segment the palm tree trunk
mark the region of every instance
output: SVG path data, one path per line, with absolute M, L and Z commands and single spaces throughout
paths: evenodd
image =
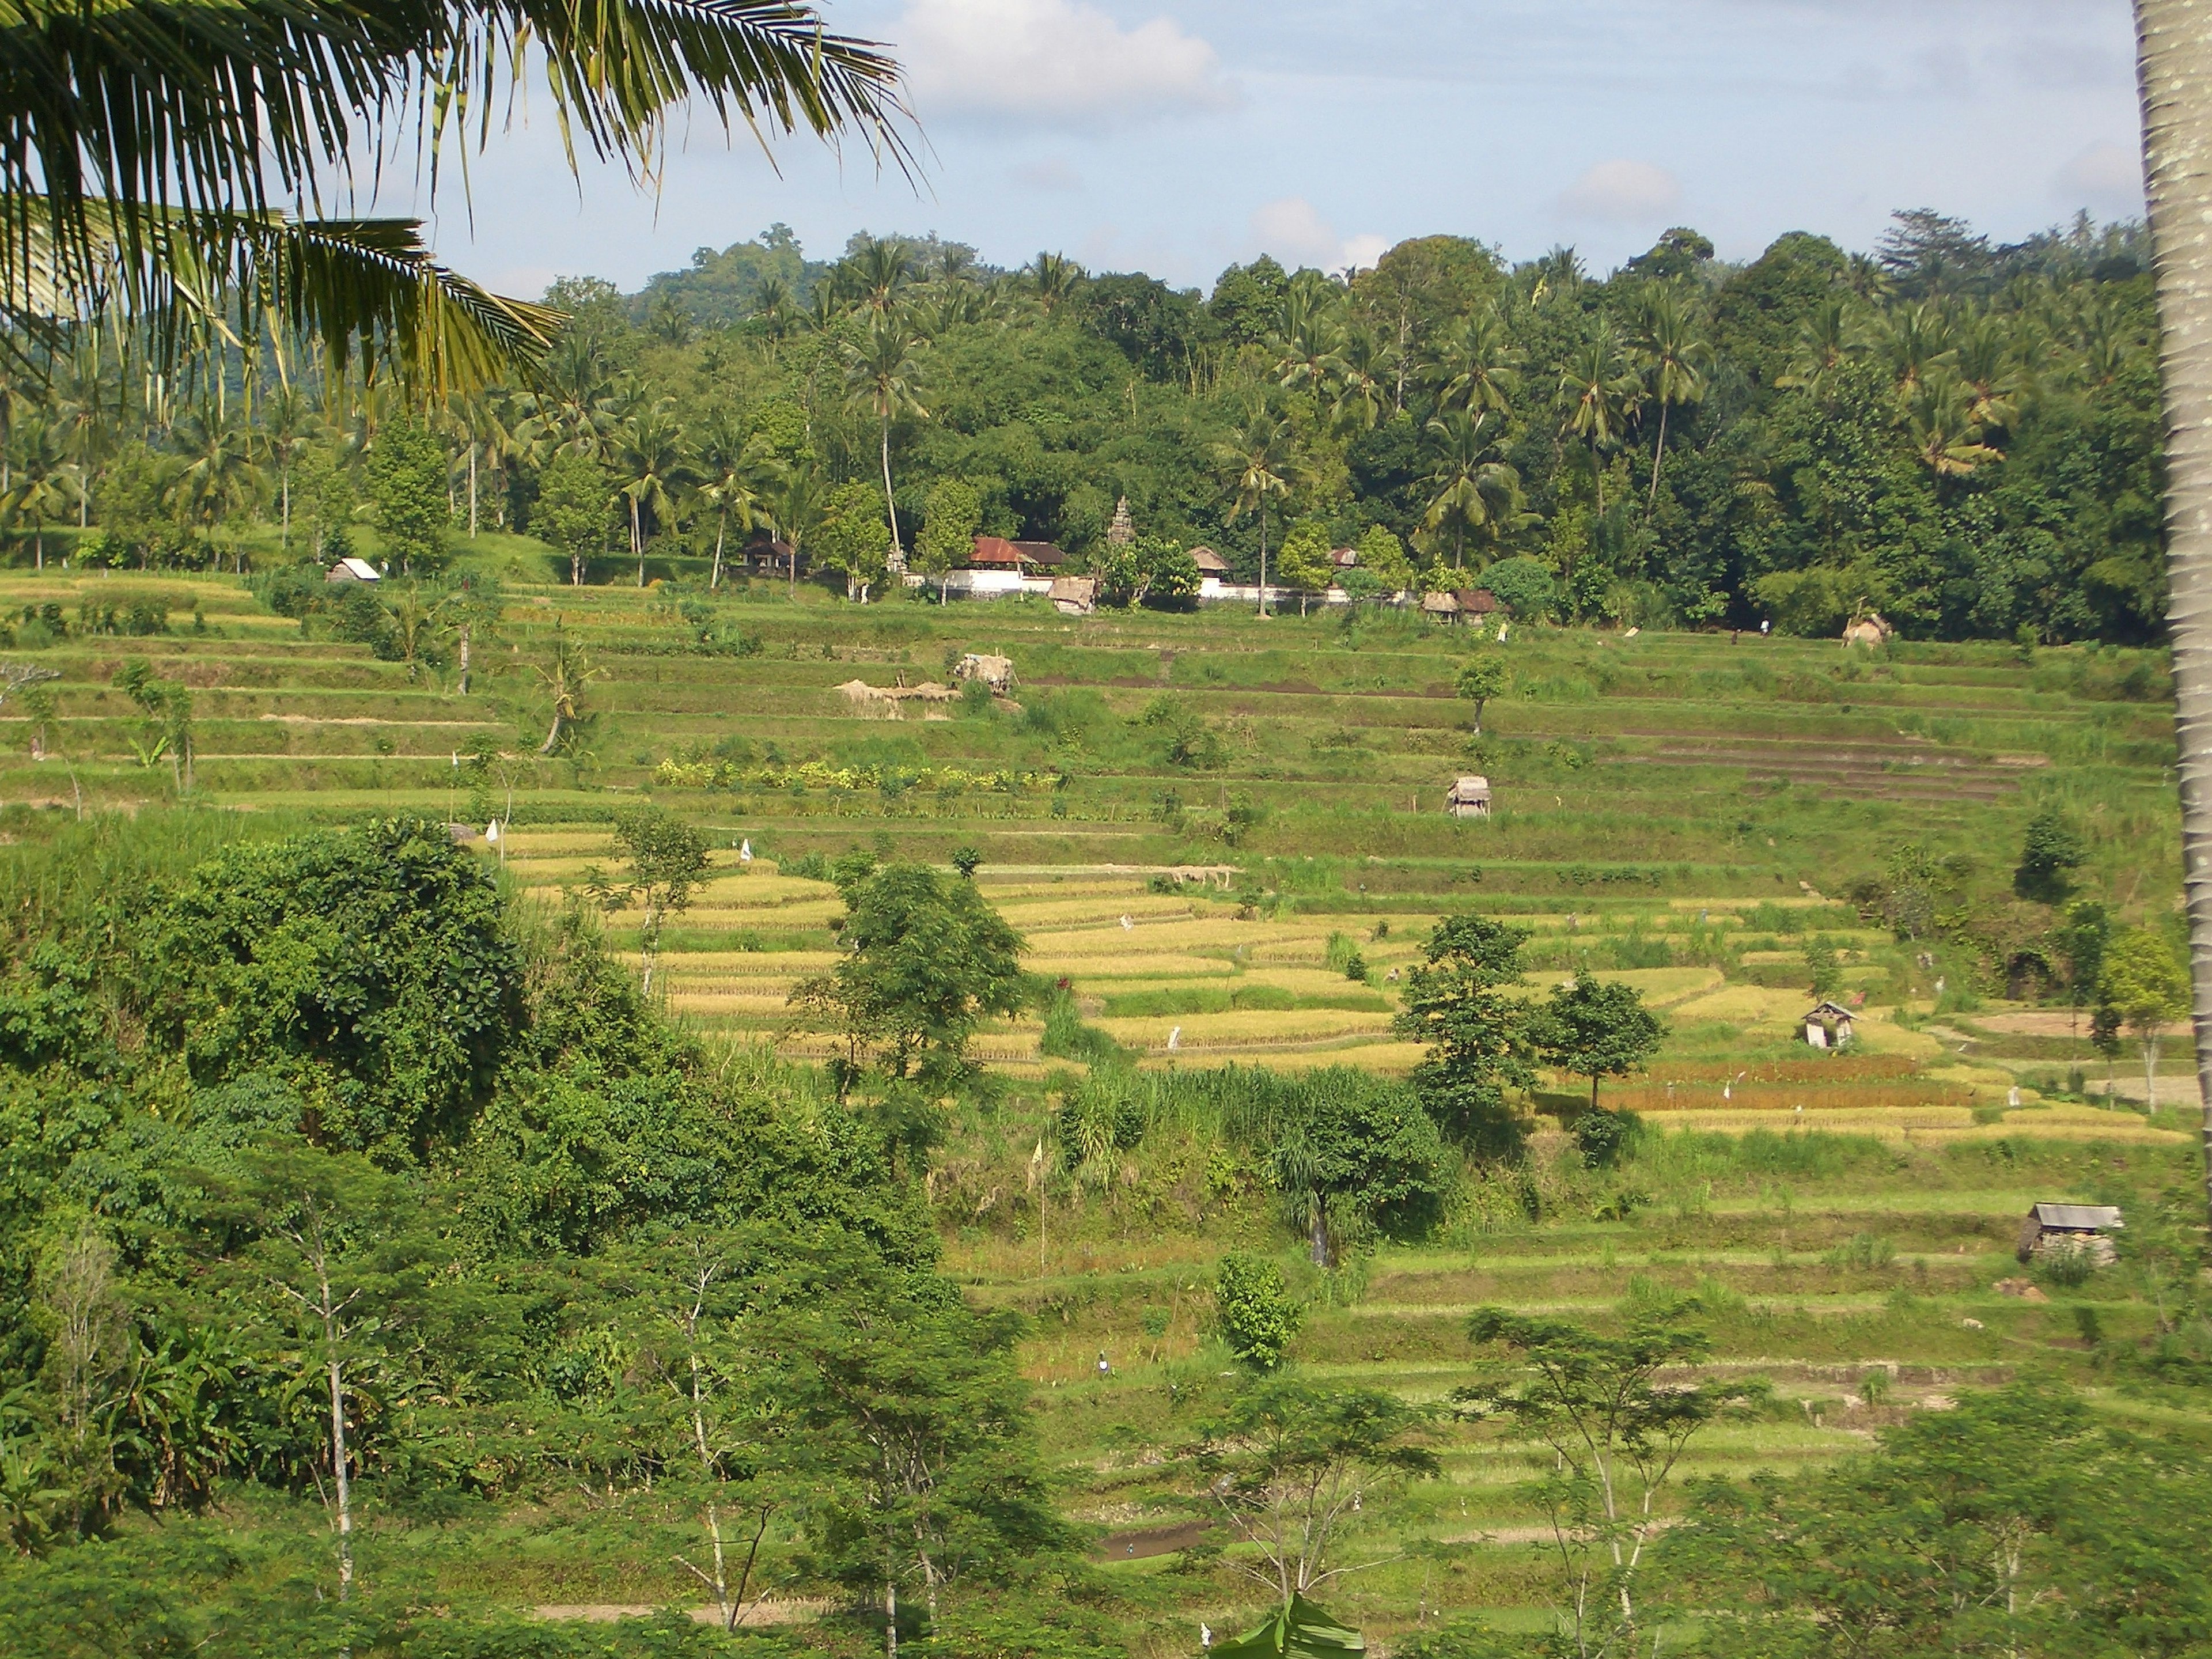
M 726 509 L 718 518 L 718 529 L 713 567 L 710 577 L 710 591 L 717 590 L 722 568 L 726 527 L 727 514 Z
M 1267 613 L 1267 520 L 1264 495 L 1261 503 L 1261 530 L 1258 614 L 1264 618 Z
M 1647 524 L 1656 508 L 1656 500 L 1666 443 L 1669 405 L 1663 398 L 1647 507 Z
M 468 453 L 469 536 L 471 540 L 477 538 L 478 526 L 478 475 L 477 450 L 475 442 L 471 440 Z
M 2203 1133 L 2207 1206 L 2212 1209 L 2212 36 L 2202 0 L 2135 0 L 2150 219 L 2160 319 L 2167 438 L 2170 629 L 2176 694 L 2179 775 L 2199 1083 L 2207 1103 Z
M 885 410 L 881 427 L 881 455 L 883 478 L 891 538 L 891 552 L 894 559 L 902 559 L 902 550 L 892 486 L 892 480 L 889 453 L 889 413 Z
M 629 503 L 633 552 L 637 561 L 637 585 L 641 590 L 645 586 L 645 563 L 640 505 L 636 498 L 632 497 Z

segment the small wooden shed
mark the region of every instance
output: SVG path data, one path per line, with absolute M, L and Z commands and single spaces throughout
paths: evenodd
M 1850 1043 L 1854 1037 L 1854 1014 L 1831 1000 L 1824 1000 L 1806 1013 L 1802 1019 L 1803 1038 L 1808 1046 L 1826 1049 L 1839 1048 Z
M 2110 1234 L 2125 1227 L 2122 1212 L 2115 1206 L 2039 1202 L 2028 1211 L 2020 1234 L 2016 1256 L 2024 1263 L 2040 1255 L 2073 1251 L 2085 1252 L 2098 1266 L 2109 1265 L 2117 1259 L 2117 1248 Z
M 1230 573 L 1230 568 L 1225 561 L 1212 548 L 1201 545 L 1189 550 L 1189 556 L 1202 577 L 1225 578 Z
M 1095 577 L 1063 575 L 1054 578 L 1048 597 L 1055 609 L 1062 614 L 1075 615 L 1090 615 L 1096 610 L 1098 580 Z
M 1456 818 L 1479 817 L 1486 818 L 1492 815 L 1492 795 L 1491 787 L 1486 776 L 1460 776 L 1447 794 L 1445 807 L 1448 815 Z
M 1448 624 L 1459 621 L 1462 608 L 1459 599 L 1450 592 L 1424 593 L 1419 607 L 1422 614 Z
M 373 583 L 380 581 L 380 574 L 374 566 L 358 557 L 349 556 L 337 559 L 326 573 L 325 581 L 334 583 L 354 581 Z

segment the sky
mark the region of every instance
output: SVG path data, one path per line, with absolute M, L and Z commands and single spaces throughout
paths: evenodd
M 634 291 L 652 274 L 786 222 L 811 255 L 834 258 L 854 232 L 939 234 L 1010 268 L 1052 250 L 1098 270 L 1142 270 L 1180 285 L 1207 287 L 1223 267 L 1267 252 L 1287 264 L 1366 265 L 1400 239 L 1442 233 L 1476 237 L 1517 261 L 1567 243 L 1595 270 L 1610 270 L 1678 223 L 1702 229 L 1725 258 L 1750 258 L 1782 233 L 1807 229 L 1869 249 L 1895 209 L 1933 206 L 2008 240 L 2088 211 L 2100 221 L 2142 215 L 2130 0 L 823 0 L 830 27 L 887 43 L 905 67 L 921 164 L 915 179 L 878 167 L 863 145 L 729 139 L 703 114 L 677 128 L 658 188 L 641 190 L 618 168 L 592 166 L 572 178 L 549 121 L 520 122 L 470 162 L 471 189 L 428 204 L 441 255 L 501 291 L 534 296 L 556 275 L 595 275 Z M 404 182 L 386 188 L 380 207 L 423 210 Z

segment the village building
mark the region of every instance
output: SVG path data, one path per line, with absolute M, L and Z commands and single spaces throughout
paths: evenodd
M 1445 810 L 1448 815 L 1456 818 L 1487 818 L 1492 816 L 1492 794 L 1487 777 L 1473 775 L 1458 778 L 1446 796 Z
M 1226 562 L 1212 549 L 1201 545 L 1189 550 L 1189 556 L 1202 580 L 1210 578 L 1218 580 L 1228 576 L 1231 568 Z
M 355 581 L 374 583 L 381 580 L 380 574 L 374 566 L 358 557 L 349 556 L 337 559 L 326 574 L 325 581 L 334 583 Z
M 1804 1015 L 1802 1022 L 1803 1039 L 1808 1046 L 1826 1049 L 1839 1048 L 1850 1043 L 1854 1037 L 1854 1017 L 1851 1012 L 1830 1000 L 1823 1000 Z
M 2028 1211 L 2019 1237 L 2017 1256 L 2023 1264 L 2039 1255 L 2071 1251 L 2085 1252 L 2097 1266 L 2109 1265 L 2117 1260 L 2117 1247 L 2110 1234 L 2125 1228 L 2122 1212 L 2115 1206 L 2039 1202 Z

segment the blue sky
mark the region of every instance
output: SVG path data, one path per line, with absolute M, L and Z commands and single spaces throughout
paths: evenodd
M 927 149 L 918 187 L 851 146 L 841 158 L 793 143 L 769 156 L 701 119 L 680 137 L 657 191 L 639 192 L 615 169 L 571 180 L 546 122 L 517 129 L 471 162 L 471 199 L 441 198 L 434 237 L 447 258 L 509 292 L 535 293 L 555 274 L 597 274 L 634 289 L 648 276 L 784 220 L 813 253 L 834 253 L 854 229 L 935 231 L 1014 266 L 1044 248 L 1072 253 L 1093 269 L 1143 269 L 1179 283 L 1206 286 L 1224 264 L 1267 251 L 1291 264 L 1367 264 L 1391 241 L 1440 231 L 1480 237 L 1521 259 L 1565 241 L 1608 269 L 1678 222 L 1703 228 L 1728 258 L 1749 258 L 1784 231 L 1808 228 L 1865 248 L 1895 208 L 1930 205 L 2013 238 L 2088 210 L 2103 220 L 2142 212 L 2128 0 L 827 0 L 831 26 L 889 42 L 907 65 Z

